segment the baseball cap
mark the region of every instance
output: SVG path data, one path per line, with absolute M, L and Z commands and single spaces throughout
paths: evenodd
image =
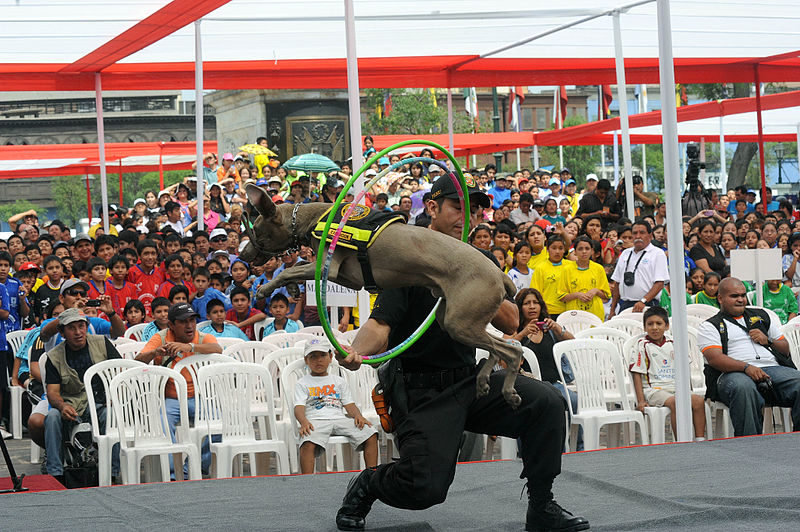
M 212 188 L 216 187 L 222 190 L 222 185 L 221 185 L 218 183 L 212 183 L 209 188 L 209 191 Z
M 576 181 L 573 179 L 569 179 L 565 182 L 565 186 L 574 185 L 576 184 Z
M 326 338 L 319 337 L 321 338 L 314 338 L 307 341 L 304 347 L 304 351 L 303 356 L 308 356 L 310 353 L 320 351 L 325 352 L 329 352 L 333 349 L 330 344 Z
M 225 237 L 226 240 L 227 238 L 227 232 L 225 229 L 221 228 L 216 228 L 210 233 L 209 237 L 209 241 L 217 237 Z
M 572 173 L 569 168 L 565 167 L 563 167 L 560 173 L 567 173 L 571 175 Z
M 518 180 L 518 184 L 527 183 L 529 182 L 529 180 L 523 177 Z
M 33 262 L 25 262 L 20 265 L 20 266 L 18 270 L 19 272 L 35 270 L 36 271 L 41 271 L 39 267 Z
M 161 190 L 158 194 L 157 197 L 159 198 L 165 195 L 169 196 L 170 195 L 169 191 L 165 190 Z
M 91 244 L 92 240 L 91 238 L 88 234 L 84 233 L 78 233 L 73 239 L 73 245 L 75 245 L 79 242 L 84 240 L 90 242 Z
M 276 182 L 280 184 L 282 183 L 281 179 L 275 175 L 268 180 L 268 183 L 271 183 Z
M 598 181 L 598 177 L 596 174 L 592 173 L 591 173 L 586 176 L 586 181 Z
M 284 198 L 278 194 L 274 194 L 276 195 L 273 195 L 271 199 L 272 199 L 273 203 L 277 204 L 284 203 Z
M 450 177 L 445 176 L 435 181 L 431 189 L 431 199 L 436 199 L 440 197 L 446 198 L 459 199 L 458 190 Z M 472 201 L 477 200 L 477 203 L 485 208 L 489 208 L 491 204 L 489 197 L 477 187 L 474 178 L 465 176 L 465 180 L 467 185 L 467 191 L 469 196 Z
M 223 155 L 222 160 L 228 160 L 233 161 L 234 159 L 233 154 L 228 152 Z
M 548 183 L 550 185 L 559 185 L 561 184 L 561 180 L 560 179 L 556 177 L 551 177 Z
M 89 287 L 87 283 L 84 282 L 79 279 L 74 278 L 68 280 L 63 283 L 60 289 L 60 294 L 63 295 L 67 291 L 72 288 L 76 286 L 80 286 L 88 291 Z
M 370 169 L 366 170 L 364 175 L 367 176 L 373 176 L 377 175 L 377 171 L 373 169 Z
M 142 198 L 136 198 L 133 204 L 134 208 L 135 207 L 139 204 L 145 204 L 146 206 L 146 201 Z
M 439 166 L 435 164 L 431 164 L 428 168 L 428 173 L 434 172 L 443 172 L 443 170 Z
M 168 320 L 172 322 L 179 320 L 184 320 L 199 316 L 193 307 L 187 303 L 179 303 L 171 306 L 168 312 Z
M 229 258 L 231 258 L 230 257 L 227 251 L 223 250 L 217 250 L 212 253 L 212 257 L 218 256 L 222 256 L 223 255 Z
M 269 184 L 268 183 L 268 180 L 264 178 L 261 178 L 256 181 L 256 185 L 260 186 Z
M 60 326 L 64 326 L 76 322 L 81 321 L 88 322 L 88 319 L 84 312 L 77 308 L 69 308 L 60 313 L 57 319 Z
M 379 165 L 389 165 L 390 163 L 389 158 L 384 156 L 385 157 L 381 157 L 378 162 Z
M 539 199 L 535 199 L 533 203 L 533 206 L 536 207 L 543 207 L 544 205 L 544 204 L 543 200 Z

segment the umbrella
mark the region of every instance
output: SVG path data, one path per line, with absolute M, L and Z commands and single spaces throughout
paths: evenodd
M 298 155 L 291 158 L 284 163 L 283 167 L 290 170 L 300 170 L 308 172 L 326 172 L 341 169 L 330 159 L 322 155 L 313 153 Z
M 269 157 L 277 157 L 277 154 L 268 148 L 259 144 L 253 144 L 247 144 L 239 147 L 238 149 L 244 152 L 256 155 L 266 155 Z

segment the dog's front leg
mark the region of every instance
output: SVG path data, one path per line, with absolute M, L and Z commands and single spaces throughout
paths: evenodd
M 283 271 L 269 282 L 259 287 L 257 294 L 258 299 L 268 298 L 275 290 L 293 282 L 305 281 L 314 278 L 315 274 L 316 263 L 305 263 L 294 266 Z

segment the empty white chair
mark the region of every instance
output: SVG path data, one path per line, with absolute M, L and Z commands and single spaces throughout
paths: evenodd
M 132 360 L 140 353 L 146 344 L 146 342 L 134 341 L 123 343 L 115 346 L 118 352 L 122 358 Z
M 780 328 L 786 339 L 789 345 L 791 358 L 796 367 L 800 368 L 800 320 L 793 320 L 788 323 L 780 327 Z
M 588 328 L 600 326 L 603 324 L 602 320 L 592 313 L 586 311 L 576 310 L 569 310 L 560 314 L 556 320 L 556 322 L 573 335 L 577 332 Z
M 113 410 L 109 403 L 111 398 L 110 389 L 110 384 L 114 377 L 127 369 L 145 365 L 140 361 L 123 359 L 111 359 L 92 365 L 86 370 L 83 380 L 87 395 L 92 431 L 92 437 L 98 447 L 98 472 L 99 486 L 111 486 L 111 466 L 113 446 L 119 442 L 119 432 Z M 103 387 L 106 399 L 106 418 L 102 433 L 96 410 L 93 381 L 95 376 L 99 378 Z
M 269 345 L 273 345 L 278 348 L 292 347 L 300 342 L 306 341 L 317 338 L 317 336 L 300 332 L 293 333 L 275 334 L 265 336 L 262 342 Z
M 196 329 L 198 330 L 211 324 L 211 320 L 207 320 L 209 319 L 198 322 L 196 325 Z
M 280 382 L 280 377 L 285 368 L 291 363 L 303 359 L 303 349 L 299 347 L 288 347 L 272 351 L 262 360 L 261 364 L 268 369 L 272 379 L 273 403 L 277 409 L 276 413 L 278 418 L 277 425 L 279 433 L 284 441 L 291 442 L 294 428 L 287 408 L 291 408 L 293 390 L 288 391 L 287 401 L 282 400 L 286 392 Z M 298 471 L 298 459 L 296 446 L 288 446 L 289 461 L 292 471 Z M 251 409 L 252 414 L 260 419 L 260 415 L 265 415 L 266 407 L 258 402 L 259 397 L 257 395 Z
M 578 397 L 578 412 L 572 416 L 572 423 L 583 426 L 585 447 L 588 451 L 599 448 L 599 432 L 604 425 L 635 422 L 639 428 L 642 443 L 646 445 L 649 441 L 643 414 L 632 407 L 625 392 L 623 376 L 627 370 L 616 347 L 609 340 L 595 339 L 578 339 L 559 342 L 553 348 L 555 360 L 560 360 L 562 355 L 566 355 L 574 371 Z M 620 398 L 620 410 L 608 410 L 601 376 L 604 372 L 604 368 L 609 366 L 613 368 L 613 375 L 617 388 L 617 393 Z M 569 404 L 571 411 L 571 402 L 567 395 Z M 557 364 L 560 374 L 562 368 Z
M 125 331 L 123 335 L 125 338 L 129 338 L 134 340 L 138 342 L 141 341 L 143 331 L 148 324 L 146 323 L 142 323 L 140 324 L 134 325 L 130 327 Z
M 687 305 L 687 315 L 695 316 L 703 320 L 705 320 L 719 313 L 719 308 L 710 305 L 695 303 Z
M 644 332 L 644 327 L 641 320 L 637 321 L 631 320 L 624 317 L 620 318 L 616 317 L 603 323 L 603 327 L 618 329 L 626 333 L 630 336 L 633 336 Z
M 14 439 L 22 439 L 22 400 L 25 390 L 22 386 L 11 386 L 11 376 L 13 366 L 8 369 L 8 376 L 10 399 L 10 426 L 12 435 Z M 25 330 L 9 332 L 6 337 L 11 354 L 15 357 L 29 331 Z M 7 378 L 3 374 L 0 378 Z
M 221 337 L 217 337 L 216 340 L 219 345 L 224 349 L 233 345 L 237 345 L 245 341 L 244 339 L 238 338 Z
M 701 318 L 694 315 L 686 315 L 686 319 L 688 326 L 695 329 L 699 328 L 702 323 L 707 320 Z M 672 317 L 670 321 L 672 325 Z
M 140 467 L 142 459 L 146 456 L 156 455 L 160 457 L 162 481 L 169 477 L 169 455 L 176 453 L 185 454 L 188 458 L 190 479 L 199 480 L 201 476 L 200 451 L 194 444 L 188 441 L 187 385 L 183 376 L 174 370 L 158 366 L 145 365 L 123 371 L 112 379 L 110 387 L 112 407 L 117 420 L 120 441 L 121 461 L 125 460 L 126 484 L 136 484 L 140 482 Z M 169 379 L 174 382 L 179 404 L 179 423 L 176 428 L 176 443 L 172 442 L 166 411 L 165 389 Z
M 261 439 L 256 439 L 250 409 L 253 391 L 257 386 L 266 389 L 267 396 L 272 394 L 272 384 L 270 376 L 266 368 L 258 364 L 242 363 L 223 363 L 206 365 L 199 368 L 197 373 L 200 392 L 206 404 L 206 412 L 218 407 L 222 423 L 221 442 L 211 442 L 211 452 L 217 456 L 217 476 L 223 478 L 232 477 L 233 460 L 236 456 L 246 453 L 250 456 L 250 476 L 256 476 L 255 453 L 276 453 L 279 474 L 286 474 L 290 473 L 286 444 L 277 438 L 275 412 L 271 401 L 267 402 L 268 406 L 267 422 L 270 439 L 264 434 L 260 434 Z M 207 399 L 210 394 L 216 397 L 216 404 Z M 207 433 L 211 438 L 210 423 Z
M 215 353 L 211 354 L 198 354 L 185 357 L 175 364 L 174 370 L 182 374 L 185 369 L 194 384 L 195 394 L 195 406 L 194 419 L 190 419 L 190 425 L 187 429 L 187 436 L 189 441 L 193 442 L 202 453 L 202 442 L 210 434 L 214 435 L 221 434 L 222 428 L 222 422 L 219 415 L 219 410 L 216 396 L 205 389 L 205 400 L 201 400 L 201 393 L 197 373 L 198 369 L 211 364 L 230 363 L 234 361 L 231 357 L 223 354 Z
M 604 326 L 581 331 L 574 336 L 579 339 L 582 338 L 601 339 L 606 340 L 612 343 L 620 354 L 625 365 L 626 369 L 632 361 L 629 358 L 629 354 L 625 349 L 626 342 L 632 337 L 625 330 L 606 326 L 612 322 L 605 322 Z M 608 365 L 603 368 L 603 373 L 601 375 L 607 401 L 612 404 L 618 404 L 620 400 L 618 395 L 615 381 L 612 377 L 614 368 Z M 635 394 L 632 381 L 630 374 L 626 371 L 623 376 L 625 388 L 629 401 L 635 402 Z
M 227 347 L 223 351 L 223 355 L 226 355 L 240 362 L 244 362 L 260 364 L 264 357 L 275 350 L 274 346 L 263 342 L 249 341 L 245 342 L 243 341 Z

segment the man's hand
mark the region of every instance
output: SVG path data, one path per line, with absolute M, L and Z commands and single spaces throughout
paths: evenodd
M 354 423 L 357 428 L 362 429 L 366 425 L 372 427 L 372 424 L 367 420 L 359 413 L 358 415 L 354 417 Z
M 301 422 L 300 421 L 300 426 L 299 433 L 301 437 L 310 435 L 310 434 L 314 429 L 313 425 L 306 419 L 305 421 Z
M 73 421 L 78 421 L 78 415 L 75 409 L 71 405 L 64 403 L 61 409 L 62 418 Z
M 644 400 L 640 401 L 637 401 L 637 404 L 636 409 L 641 412 L 644 413 L 645 408 L 651 406 Z
M 760 330 L 756 329 L 752 329 L 749 331 L 749 335 L 752 341 L 764 346 L 768 345 L 769 339 L 766 334 L 765 334 Z
M 633 307 L 633 312 L 636 313 L 641 313 L 645 309 L 646 305 L 640 301 L 637 301 Z
M 347 369 L 353 371 L 357 371 L 360 367 L 362 363 L 363 357 L 357 353 L 355 351 L 350 345 L 342 345 L 342 348 L 348 353 L 348 357 L 342 357 L 338 350 L 335 351 L 335 355 L 338 363 Z
M 22 386 L 19 381 L 17 376 L 12 376 L 11 379 L 11 385 L 13 386 L 22 387 Z
M 755 382 L 761 382 L 770 379 L 769 375 L 760 368 L 752 365 L 748 365 L 745 370 L 745 374 L 751 378 Z
M 192 350 L 192 346 L 190 344 L 177 342 L 170 342 L 162 346 L 168 356 L 174 356 L 184 352 L 189 352 Z
M 108 316 L 111 316 L 115 311 L 112 302 L 111 297 L 106 294 L 102 294 L 98 299 L 100 302 L 100 306 L 97 308 Z

